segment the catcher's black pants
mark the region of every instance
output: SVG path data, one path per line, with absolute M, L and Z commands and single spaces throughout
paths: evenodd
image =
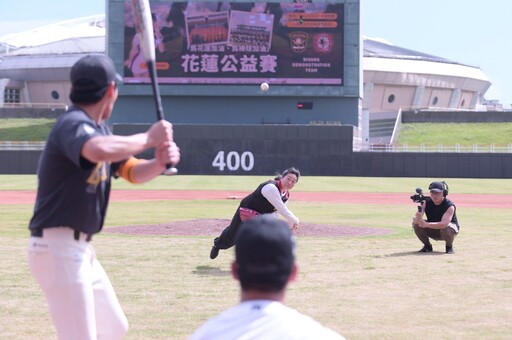
M 421 228 L 413 223 L 413 228 L 418 239 L 425 245 L 430 245 L 429 237 L 437 241 L 443 240 L 446 242 L 446 246 L 452 246 L 456 235 L 457 234 L 453 228 L 449 227 L 442 229 Z
M 233 217 L 228 227 L 223 230 L 220 236 L 214 239 L 214 246 L 220 249 L 226 249 L 230 248 L 235 245 L 235 239 L 237 231 L 242 222 L 240 215 L 239 207 Z

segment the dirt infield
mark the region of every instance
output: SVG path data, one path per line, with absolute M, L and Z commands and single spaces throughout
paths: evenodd
M 156 225 L 142 225 L 114 227 L 106 228 L 103 232 L 112 233 L 117 233 L 135 235 L 152 235 L 199 236 L 218 236 L 230 221 L 226 219 L 198 219 L 194 220 L 182 221 Z M 301 223 L 297 236 L 302 237 L 306 236 L 325 237 L 360 236 L 371 236 L 384 235 L 391 232 L 385 229 L 379 228 L 333 225 L 323 225 L 317 224 Z
M 202 219 L 167 223 L 158 225 L 145 225 L 114 227 L 106 228 L 104 232 L 137 235 L 204 235 L 217 236 L 229 223 L 228 219 Z M 120 202 L 174 200 L 239 200 L 247 194 L 247 192 L 231 191 L 187 191 L 175 190 L 171 191 L 161 190 L 114 190 L 111 194 L 111 201 Z M 328 202 L 344 204 L 406 204 L 411 205 L 410 195 L 397 193 L 368 193 L 324 192 L 293 192 L 293 201 Z M 311 224 L 301 223 L 298 236 L 321 236 L 330 237 L 383 235 L 391 232 L 385 229 L 352 226 Z M 454 194 L 449 197 L 460 207 L 503 208 L 512 209 L 512 195 L 486 195 L 464 194 Z M 33 204 L 35 200 L 35 191 L 0 191 L 0 204 L 4 205 L 17 204 Z

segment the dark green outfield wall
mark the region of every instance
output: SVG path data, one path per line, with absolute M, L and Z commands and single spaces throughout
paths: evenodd
M 181 150 L 182 160 L 178 167 L 182 174 L 211 174 L 264 175 L 273 173 L 291 166 L 296 166 L 306 173 L 314 174 L 335 175 L 349 170 L 349 160 L 352 154 L 353 126 L 320 126 L 286 125 L 174 125 L 175 139 Z M 120 124 L 114 126 L 114 133 L 123 135 L 132 134 L 147 129 L 148 125 L 132 125 Z M 151 153 L 146 153 L 143 157 L 150 157 Z
M 490 153 L 407 153 L 377 152 L 352 152 L 353 126 L 258 125 L 174 125 L 175 139 L 181 149 L 182 160 L 178 166 L 180 173 L 186 175 L 271 175 L 290 166 L 298 167 L 304 175 L 315 176 L 411 177 L 464 178 L 512 178 L 512 154 Z M 0 151 L 0 174 L 35 174 L 40 151 Z M 148 124 L 121 124 L 114 126 L 114 133 L 124 135 L 147 130 Z M 151 153 L 146 153 L 141 157 L 151 157 Z
M 11 150 L 0 150 L 0 174 L 35 174 L 37 171 L 37 166 L 41 151 L 29 150 L 25 151 Z

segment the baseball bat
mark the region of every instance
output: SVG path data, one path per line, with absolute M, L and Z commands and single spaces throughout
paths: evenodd
M 150 7 L 149 0 L 132 0 L 133 17 L 137 33 L 139 34 L 140 46 L 144 56 L 150 76 L 154 99 L 156 108 L 157 120 L 164 120 L 164 114 L 157 77 L 156 66 L 156 58 L 153 26 Z M 167 164 L 167 168 L 164 172 L 165 175 L 172 175 L 177 174 L 178 170 L 171 164 Z

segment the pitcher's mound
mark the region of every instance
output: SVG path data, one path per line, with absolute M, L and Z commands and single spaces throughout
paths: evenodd
M 223 229 L 229 225 L 230 220 L 224 219 L 198 219 L 194 220 L 171 222 L 165 224 L 151 225 L 143 225 L 127 226 L 111 227 L 104 229 L 104 232 L 137 235 L 165 235 L 188 236 L 217 236 L 221 233 Z M 351 236 L 372 236 L 385 235 L 391 233 L 391 231 L 383 228 L 374 228 L 355 226 L 331 225 L 321 224 L 301 223 L 299 227 L 298 236 L 334 237 Z

